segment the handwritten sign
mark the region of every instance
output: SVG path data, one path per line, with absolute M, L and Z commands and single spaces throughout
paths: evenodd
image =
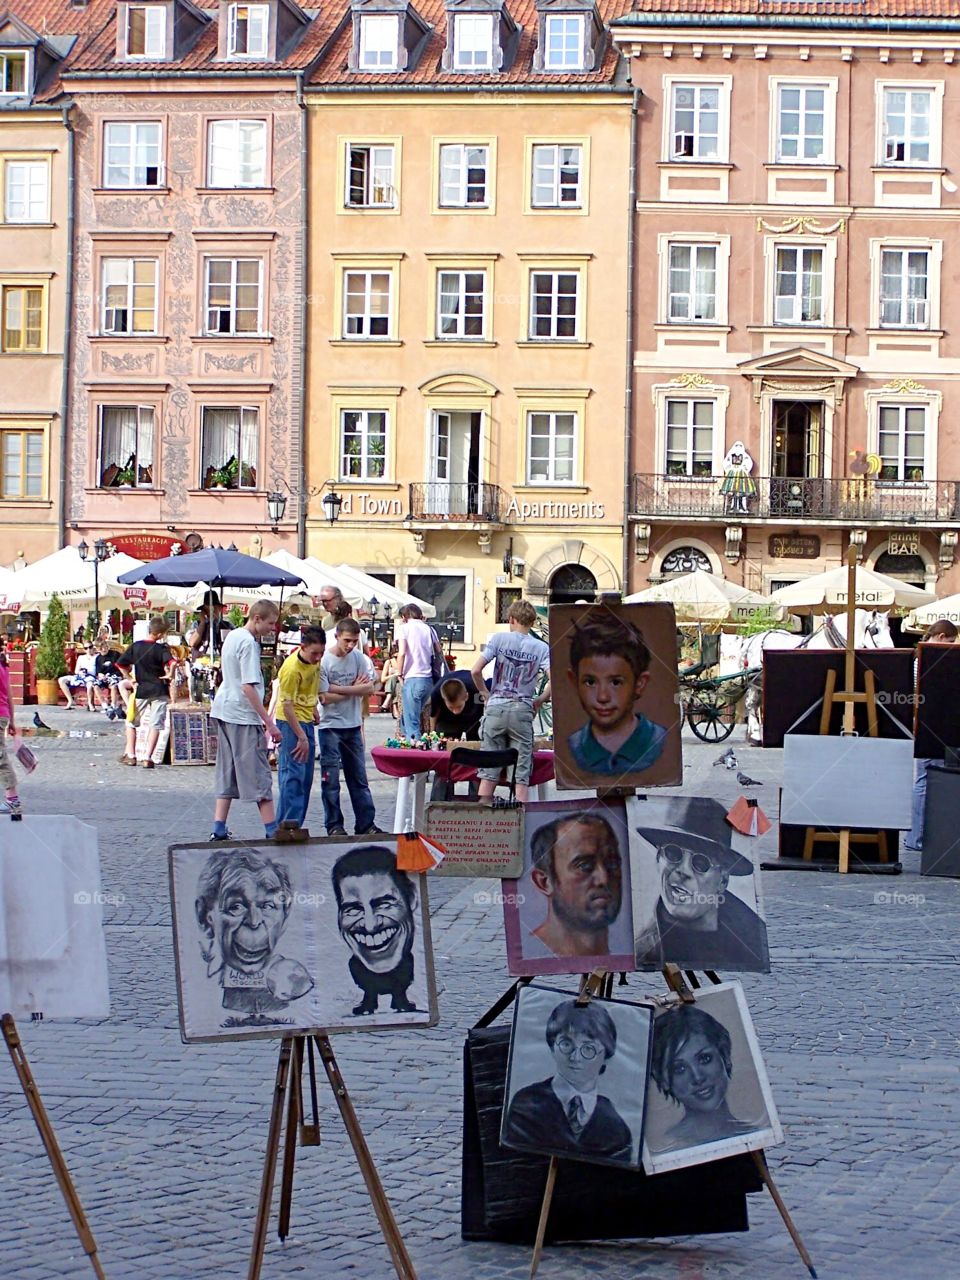
M 523 867 L 523 809 L 499 809 L 483 804 L 453 801 L 430 803 L 426 809 L 426 834 L 435 839 L 447 849 L 448 853 L 441 865 L 431 874 L 468 877 L 485 876 L 513 879 L 521 876 Z
M 794 533 L 783 535 L 778 534 L 770 536 L 768 546 L 769 554 L 772 558 L 815 559 L 820 556 L 820 538 L 816 535 Z

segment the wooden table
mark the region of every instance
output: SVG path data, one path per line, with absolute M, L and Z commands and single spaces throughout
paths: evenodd
M 470 781 L 477 776 L 476 768 L 463 765 L 451 765 L 448 751 L 378 746 L 371 750 L 372 760 L 380 773 L 399 779 L 393 830 L 398 833 L 402 831 L 412 803 L 412 813 L 415 829 L 423 830 L 427 774 L 433 771 L 440 777 L 455 781 Z M 530 785 L 537 787 L 537 799 L 545 800 L 545 784 L 554 778 L 553 750 L 534 751 Z

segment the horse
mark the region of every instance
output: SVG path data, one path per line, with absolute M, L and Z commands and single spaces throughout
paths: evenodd
M 847 622 L 845 613 L 834 616 L 827 616 L 813 633 L 805 636 L 776 628 L 745 638 L 740 651 L 740 666 L 744 669 L 763 667 L 763 653 L 770 649 L 841 649 L 846 647 Z M 855 613 L 854 648 L 895 648 L 886 613 L 857 609 Z M 763 686 L 760 680 L 753 680 L 747 688 L 744 703 L 747 720 L 747 738 L 752 745 L 760 745 L 762 741 L 761 695 Z

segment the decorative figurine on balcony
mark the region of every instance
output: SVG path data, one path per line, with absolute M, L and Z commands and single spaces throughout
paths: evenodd
M 751 476 L 754 464 L 742 441 L 734 442 L 723 460 L 724 477 L 719 490 L 726 498 L 725 514 L 749 515 L 751 504 L 756 495 L 757 489 L 756 483 Z

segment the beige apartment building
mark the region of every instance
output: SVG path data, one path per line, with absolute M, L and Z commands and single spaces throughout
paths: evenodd
M 71 39 L 42 33 L 45 23 L 30 24 L 9 13 L 0 20 L 0 566 L 31 561 L 52 552 L 60 545 L 65 411 L 65 349 L 70 268 L 71 136 L 64 110 L 47 102 Z
M 356 0 L 338 9 L 344 25 L 308 76 L 305 88 L 310 159 L 309 228 L 307 464 L 313 497 L 306 518 L 306 550 L 329 563 L 347 561 L 433 602 L 458 647 L 471 652 L 505 617 L 510 602 L 522 594 L 539 604 L 623 589 L 628 319 L 632 91 L 607 26 L 621 8 L 578 0 L 457 0 L 420 6 L 391 0 Z M 327 524 L 319 496 L 331 480 L 343 501 L 338 524 Z
M 642 93 L 638 149 L 634 474 L 630 506 L 632 587 L 700 565 L 764 591 L 837 564 L 852 541 L 866 564 L 944 593 L 960 589 L 954 557 L 960 520 L 960 299 L 951 287 L 960 269 L 960 40 L 956 5 L 899 7 L 895 17 L 877 0 L 857 5 L 818 3 L 815 15 L 796 4 L 705 0 L 641 0 L 614 24 L 614 40 L 631 62 L 633 82 Z M 747 463 L 729 456 L 737 441 L 745 445 Z

